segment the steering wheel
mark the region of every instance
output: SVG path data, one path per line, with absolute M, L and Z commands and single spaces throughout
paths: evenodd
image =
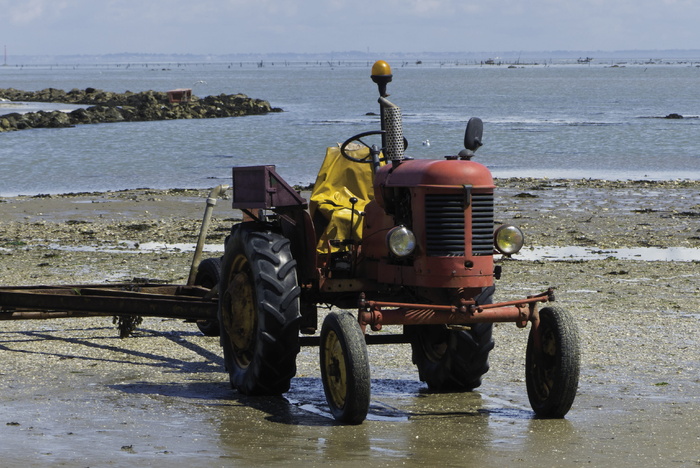
M 361 140 L 364 138 L 373 135 L 383 135 L 387 132 L 380 130 L 378 131 L 369 131 L 357 134 L 349 138 L 341 145 L 340 150 L 342 156 L 351 161 L 359 163 L 374 163 L 373 153 L 376 153 L 377 157 L 381 150 L 374 145 L 370 145 Z M 351 156 L 346 152 L 346 147 L 351 143 L 356 141 L 358 142 L 370 150 L 369 155 L 362 159 Z
M 379 157 L 379 153 L 383 150 L 374 145 L 370 145 L 361 140 L 362 138 L 373 135 L 383 135 L 387 132 L 383 130 L 379 130 L 377 131 L 369 131 L 361 133 L 349 138 L 341 145 L 340 150 L 342 156 L 351 161 L 361 163 L 368 163 L 378 165 L 380 160 Z M 360 159 L 349 155 L 346 151 L 346 146 L 355 141 L 357 141 L 370 150 L 370 154 L 364 158 Z M 404 136 L 403 140 L 404 146 L 404 152 L 408 147 L 408 141 Z M 382 159 L 382 161 L 386 161 L 386 159 Z

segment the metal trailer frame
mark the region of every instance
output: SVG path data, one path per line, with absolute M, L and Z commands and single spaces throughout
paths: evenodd
M 190 321 L 217 319 L 217 302 L 215 298 L 211 298 L 209 289 L 196 286 L 157 284 L 122 283 L 110 285 L 21 286 L 9 287 L 0 287 L 0 320 L 45 319 L 96 316 L 148 316 L 184 319 Z
M 100 316 L 147 316 L 183 319 L 187 321 L 203 321 L 216 320 L 217 316 L 218 302 L 216 296 L 216 287 L 211 290 L 194 284 L 213 210 L 218 198 L 223 197 L 229 185 L 218 185 L 209 193 L 197 243 L 194 254 L 187 284 L 181 285 L 137 282 L 113 284 L 12 286 L 0 286 L 0 320 L 21 320 Z

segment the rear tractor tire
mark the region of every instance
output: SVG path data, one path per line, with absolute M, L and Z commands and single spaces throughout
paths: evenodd
M 277 233 L 257 229 L 255 223 L 244 223 L 234 227 L 228 239 L 222 264 L 219 292 L 219 319 L 224 359 L 232 387 L 245 394 L 252 395 L 279 395 L 289 390 L 291 380 L 296 373 L 296 357 L 299 351 L 300 289 L 297 283 L 296 263 L 291 254 L 289 240 Z
M 492 336 L 493 323 L 477 323 L 471 325 L 469 330 L 461 330 L 451 329 L 443 325 L 421 325 L 407 327 L 406 332 L 411 338 L 413 362 L 418 368 L 420 380 L 426 382 L 430 390 L 438 392 L 458 392 L 471 391 L 481 385 L 483 376 L 489 369 L 488 355 L 495 345 Z
M 210 258 L 202 261 L 199 265 L 194 284 L 200 286 L 210 289 L 218 287 L 220 280 L 221 258 Z M 201 320 L 197 321 L 197 326 L 202 333 L 206 336 L 220 336 L 220 331 L 219 322 L 214 318 L 209 320 Z

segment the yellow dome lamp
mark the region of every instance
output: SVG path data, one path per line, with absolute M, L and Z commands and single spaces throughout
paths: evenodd
M 390 65 L 386 61 L 378 60 L 373 65 L 371 71 L 371 77 L 373 81 L 377 84 L 379 89 L 379 93 L 381 97 L 387 97 L 386 88 L 387 84 L 392 81 L 392 77 L 393 77 Z

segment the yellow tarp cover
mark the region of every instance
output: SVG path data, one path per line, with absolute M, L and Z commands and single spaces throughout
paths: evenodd
M 329 147 L 322 165 L 320 169 L 311 194 L 309 208 L 312 219 L 320 213 L 328 221 L 328 225 L 319 237 L 317 245 L 317 251 L 322 254 L 346 250 L 347 246 L 330 246 L 329 241 L 352 239 L 358 242 L 362 237 L 363 218 L 360 214 L 364 209 L 367 203 L 374 199 L 373 184 L 373 177 L 371 164 L 353 162 L 343 157 L 338 147 Z M 345 150 L 358 159 L 362 159 L 369 156 L 369 148 L 363 148 L 352 151 Z M 351 235 L 352 204 L 349 200 L 355 196 L 358 200 L 354 207 L 355 210 Z

